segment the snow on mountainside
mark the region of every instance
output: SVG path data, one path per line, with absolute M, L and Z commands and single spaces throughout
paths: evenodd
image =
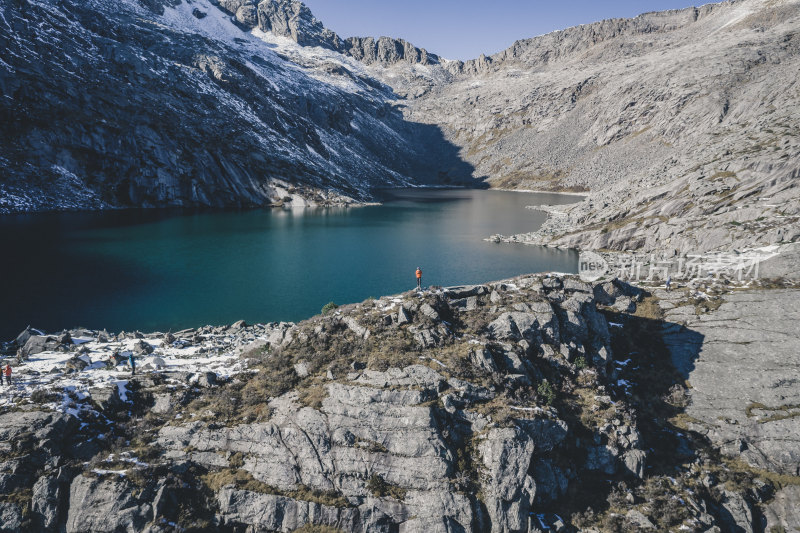
M 53 209 L 206 205 L 210 206 L 326 203 L 370 199 L 372 188 L 445 180 L 458 182 L 470 178 L 471 168 L 457 159 L 456 150 L 443 140 L 436 127 L 404 121 L 391 89 L 370 76 L 358 62 L 326 49 L 288 44 L 275 35 L 247 31 L 207 0 L 144 7 L 136 2 L 25 1 L 0 4 L 0 137 L 0 212 Z

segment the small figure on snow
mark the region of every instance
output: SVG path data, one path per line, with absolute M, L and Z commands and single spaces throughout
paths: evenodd
M 131 369 L 131 376 L 135 375 L 135 372 L 136 368 L 134 354 L 131 352 L 129 356 L 129 362 Z
M 665 287 L 667 292 L 670 292 L 671 290 L 671 285 L 672 279 L 671 281 L 671 276 L 668 276 L 665 283 Z
M 10 364 L 7 364 L 5 368 L 5 373 L 6 383 L 7 385 L 11 385 L 12 368 Z

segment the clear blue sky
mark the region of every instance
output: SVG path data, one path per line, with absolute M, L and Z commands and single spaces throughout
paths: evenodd
M 645 12 L 683 8 L 707 2 L 692 3 L 688 0 L 421 0 L 303 0 L 317 18 L 344 38 L 352 36 L 388 36 L 406 39 L 416 45 L 449 59 L 473 59 L 483 53 L 489 55 L 509 47 L 515 40 L 532 37 L 568 27 L 609 18 L 632 17 Z

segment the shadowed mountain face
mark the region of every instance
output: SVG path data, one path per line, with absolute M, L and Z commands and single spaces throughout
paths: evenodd
M 360 63 L 332 51 L 294 47 L 299 56 L 293 61 L 274 52 L 279 47 L 243 30 L 217 7 L 204 1 L 171 5 L 94 1 L 33 2 L 18 0 L 0 3 L 0 189 L 1 211 L 175 205 L 228 206 L 262 205 L 285 201 L 318 203 L 370 199 L 372 188 L 424 182 L 460 182 L 471 177 L 471 169 L 433 126 L 407 121 L 395 106 L 392 90 L 369 75 Z

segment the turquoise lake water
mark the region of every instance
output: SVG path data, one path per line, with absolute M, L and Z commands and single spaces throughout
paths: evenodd
M 543 212 L 525 209 L 526 205 L 572 203 L 579 198 L 560 195 L 468 190 L 393 190 L 383 205 L 356 208 L 278 209 L 197 212 L 150 210 L 85 213 L 0 216 L 0 248 L 3 252 L 0 316 L 0 339 L 7 340 L 29 325 L 51 332 L 80 326 L 117 332 L 122 330 L 163 331 L 212 324 L 228 324 L 243 318 L 249 322 L 294 321 L 315 315 L 329 300 L 342 304 L 409 290 L 415 286 L 414 270 L 419 266 L 424 271 L 423 284 L 443 286 L 484 282 L 537 271 L 577 272 L 577 253 L 531 246 L 492 243 L 482 240 L 495 233 L 510 234 L 536 230 L 547 217 Z

